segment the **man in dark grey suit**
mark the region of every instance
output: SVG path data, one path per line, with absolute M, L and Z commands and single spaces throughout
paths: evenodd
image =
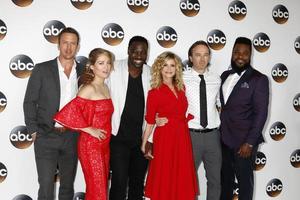
M 54 200 L 54 178 L 57 167 L 59 168 L 60 186 L 58 195 L 60 200 L 72 200 L 74 192 L 73 185 L 77 167 L 77 133 L 66 129 L 53 121 L 54 114 L 58 111 L 76 95 L 78 88 L 77 79 L 84 67 L 75 62 L 75 57 L 79 47 L 79 33 L 74 29 L 69 27 L 62 30 L 58 37 L 58 42 L 59 56 L 52 60 L 37 64 L 32 72 L 30 79 L 29 79 L 23 105 L 25 121 L 28 131 L 32 136 L 34 143 L 35 158 L 36 162 L 39 183 L 38 200 Z

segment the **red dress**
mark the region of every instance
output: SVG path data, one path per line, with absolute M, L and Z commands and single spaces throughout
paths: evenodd
M 87 133 L 81 131 L 79 137 L 77 149 L 78 149 L 78 155 L 82 168 L 86 184 L 86 189 L 85 200 L 107 200 L 107 196 L 109 169 L 109 160 L 110 156 L 109 145 L 111 134 L 111 118 L 113 111 L 113 105 L 111 99 L 93 100 L 85 99 L 77 96 L 57 113 L 54 118 L 54 120 L 67 127 L 73 129 L 89 127 L 104 129 L 107 132 L 106 139 L 100 141 L 100 140 Z
M 198 189 L 192 151 L 191 141 L 187 123 L 188 120 L 185 116 L 188 104 L 184 91 L 177 91 L 177 98 L 167 85 L 163 84 L 159 88 L 150 90 L 148 94 L 146 116 L 146 121 L 150 124 L 155 124 L 155 117 L 157 113 L 159 117 L 168 117 L 168 123 L 163 126 L 155 128 L 153 138 L 153 153 L 154 159 L 150 162 L 144 195 L 152 200 L 194 200 L 196 195 L 198 194 Z

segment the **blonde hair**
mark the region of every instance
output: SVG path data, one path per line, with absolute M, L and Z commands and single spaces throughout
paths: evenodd
M 151 88 L 157 88 L 161 86 L 163 80 L 162 77 L 161 72 L 163 68 L 163 66 L 166 62 L 168 60 L 173 59 L 175 62 L 175 75 L 173 78 L 173 83 L 175 87 L 179 90 L 183 90 L 184 86 L 182 76 L 182 63 L 180 58 L 175 54 L 171 52 L 167 51 L 162 53 L 155 59 L 155 60 L 152 66 L 151 71 L 152 78 L 151 79 Z

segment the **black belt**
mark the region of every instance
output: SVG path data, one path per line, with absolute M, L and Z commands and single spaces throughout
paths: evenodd
M 56 132 L 63 133 L 67 131 L 68 129 L 64 127 L 55 127 L 52 129 Z
M 190 128 L 188 129 L 192 132 L 199 133 L 206 133 L 211 132 L 217 129 L 218 128 L 206 129 L 196 129 Z

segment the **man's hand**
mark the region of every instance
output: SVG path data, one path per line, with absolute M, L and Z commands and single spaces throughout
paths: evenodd
M 156 126 L 161 127 L 159 126 L 163 126 L 168 123 L 168 119 L 165 117 L 158 117 L 157 114 L 155 119 L 156 123 Z
M 153 143 L 151 143 L 147 141 L 145 147 L 144 157 L 149 160 L 153 159 L 155 157 L 152 155 L 153 149 Z
M 238 151 L 239 156 L 240 154 L 240 157 L 245 158 L 247 158 L 251 155 L 253 146 L 247 143 L 244 143 L 244 145 L 243 143 Z

